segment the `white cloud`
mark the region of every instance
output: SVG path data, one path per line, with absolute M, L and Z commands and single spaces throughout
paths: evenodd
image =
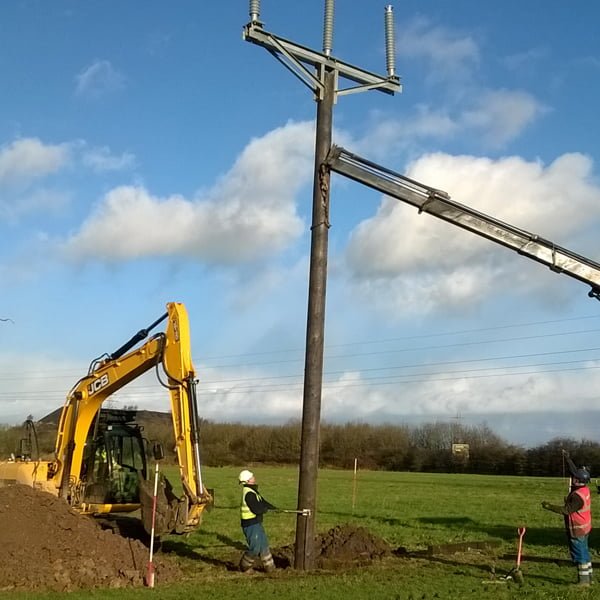
M 429 95 L 431 101 L 416 103 L 408 115 L 404 110 L 401 117 L 384 117 L 378 113 L 374 115 L 367 134 L 356 149 L 375 157 L 389 155 L 390 151 L 409 151 L 412 155 L 421 154 L 423 144 L 469 140 L 480 147 L 498 149 L 513 141 L 534 121 L 550 110 L 530 93 L 518 90 L 488 88 L 477 74 L 481 56 L 478 41 L 472 36 L 435 24 L 424 18 L 418 18 L 401 28 L 397 45 L 398 53 L 403 59 L 421 60 L 420 71 L 428 82 L 437 86 L 437 92 Z
M 83 164 L 88 167 L 97 172 L 115 171 L 127 169 L 135 166 L 136 162 L 135 156 L 129 152 L 125 152 L 119 155 L 114 154 L 108 147 L 104 147 L 92 148 L 84 152 L 82 158 Z
M 28 193 L 18 194 L 13 194 L 5 199 L 0 199 L 0 221 L 15 223 L 24 215 L 29 215 L 42 213 L 58 213 L 64 209 L 71 201 L 71 196 L 67 193 L 55 190 L 42 188 L 37 188 Z
M 445 81 L 468 78 L 479 63 L 480 57 L 479 47 L 474 39 L 470 36 L 461 34 L 441 26 L 432 26 L 429 20 L 422 18 L 414 20 L 400 30 L 396 43 L 398 53 L 404 61 L 408 58 L 421 58 L 426 60 L 430 70 L 428 78 L 435 81 Z
M 395 382 L 372 384 L 362 371 L 348 371 L 334 378 L 326 377 L 323 390 L 321 420 L 327 422 L 414 423 L 448 420 L 450 415 L 462 414 L 469 421 L 476 417 L 476 423 L 497 417 L 513 422 L 508 431 L 497 431 L 504 439 L 542 443 L 558 435 L 580 439 L 589 424 L 589 390 L 600 386 L 600 374 L 597 362 L 589 361 L 585 378 L 575 372 L 539 372 L 534 374 L 516 375 L 489 365 L 495 377 L 462 377 L 458 374 L 418 375 L 413 382 L 404 376 Z M 279 424 L 302 416 L 302 368 L 294 378 L 270 378 L 269 374 L 256 368 L 216 369 L 197 363 L 196 368 L 201 375 L 198 390 L 202 418 L 218 422 L 269 423 Z M 87 369 L 87 364 L 29 354 L 26 359 L 13 353 L 0 356 L 0 375 L 4 383 L 0 398 L 2 410 L 1 424 L 20 424 L 30 414 L 39 419 L 62 406 L 68 391 Z M 133 406 L 145 410 L 170 411 L 168 393 L 158 383 L 154 372 L 150 371 L 112 395 L 107 405 L 116 407 Z M 25 362 L 29 366 L 25 377 L 14 378 L 8 374 L 21 373 Z M 566 422 L 578 414 L 583 415 L 580 423 Z M 521 417 L 529 416 L 530 421 L 521 427 Z M 256 399 L 260 398 L 261 411 L 256 411 Z M 0 324 L 13 329 L 19 324 Z M 534 414 L 534 427 L 530 422 Z
M 28 415 L 33 415 L 34 419 L 40 419 L 64 404 L 68 390 L 72 387 L 76 380 L 87 371 L 87 366 L 66 360 L 54 359 L 32 353 L 28 355 L 27 360 L 16 352 L 6 352 L 0 355 L 0 377 L 2 381 L 2 388 L 0 392 L 0 402 L 2 417 L 1 423 L 15 424 L 24 422 Z M 14 331 L 6 332 L 17 336 L 19 330 L 24 324 L 18 321 L 12 327 Z M 16 372 L 20 377 L 13 377 Z
M 37 138 L 24 138 L 18 139 L 7 145 L 0 146 L 0 186 L 15 183 L 26 184 L 37 178 L 44 177 L 61 169 L 70 160 L 70 146 L 66 144 L 45 144 Z
M 498 288 L 526 291 L 534 285 L 543 285 L 542 269 L 532 271 L 517 263 L 526 260 L 505 249 L 428 215 L 419 215 L 415 209 L 390 198 L 384 198 L 375 216 L 362 222 L 352 233 L 347 252 L 347 263 L 358 290 L 373 304 L 382 305 L 394 315 L 398 310 L 420 312 L 451 308 L 466 310 L 487 298 Z M 540 235 L 565 247 L 590 225 L 590 216 L 596 214 L 600 196 L 600 187 L 593 181 L 592 160 L 580 154 L 564 154 L 548 166 L 514 157 L 497 160 L 467 156 L 452 156 L 438 153 L 424 156 L 411 165 L 407 172 L 408 177 L 448 192 L 454 200 L 505 222 Z
M 528 93 L 520 91 L 498 90 L 484 92 L 477 100 L 476 105 L 465 111 L 460 118 L 464 126 L 459 129 L 474 130 L 485 136 L 487 142 L 493 146 L 501 146 L 517 137 L 523 129 L 539 116 L 548 111 L 535 98 Z
M 110 61 L 104 60 L 96 60 L 92 64 L 85 67 L 76 77 L 76 94 L 82 96 L 97 97 L 120 90 L 125 86 L 126 80 L 124 76 L 111 65 Z
M 541 372 L 520 375 L 492 364 L 487 376 L 461 377 L 461 374 L 444 373 L 411 377 L 402 376 L 373 384 L 361 371 L 347 371 L 334 379 L 326 376 L 322 396 L 322 420 L 329 422 L 401 422 L 408 417 L 419 415 L 431 420 L 443 415 L 469 414 L 490 415 L 517 415 L 527 413 L 558 414 L 570 411 L 583 411 L 589 408 L 589 389 L 600 380 L 597 364 L 590 362 L 585 380 L 580 374 L 568 372 Z M 284 422 L 301 416 L 303 387 L 301 371 L 296 378 L 270 379 L 268 374 L 255 370 L 228 372 L 222 369 L 214 370 L 201 365 L 202 378 L 199 390 L 204 418 L 220 422 Z M 261 399 L 261 414 L 256 413 L 256 397 Z M 564 397 L 570 397 L 569 406 L 565 405 Z
M 530 124 L 550 110 L 528 93 L 520 91 L 498 90 L 474 90 L 469 101 L 463 101 L 454 106 L 449 102 L 443 109 L 425 105 L 416 105 L 414 114 L 404 118 L 387 118 L 383 120 L 380 116 L 367 135 L 356 144 L 356 151 L 373 156 L 386 156 L 391 152 L 434 140 L 445 142 L 467 137 L 476 140 L 480 145 L 495 148 L 502 147 L 516 139 Z
M 336 380 L 325 384 L 323 394 L 323 418 L 328 421 L 347 422 L 349 414 L 353 415 L 353 420 L 372 422 L 398 421 L 408 416 L 420 415 L 436 417 L 440 415 L 471 414 L 511 414 L 516 416 L 523 413 L 554 413 L 584 411 L 589 409 L 589 389 L 594 389 L 594 381 L 600 384 L 600 374 L 597 363 L 589 362 L 586 378 L 577 373 L 563 372 L 540 372 L 520 375 L 495 366 L 487 373 L 493 376 L 461 377 L 450 372 L 436 375 L 420 375 L 412 378 L 404 377 L 377 385 L 371 385 L 361 372 L 347 372 Z M 566 396 L 570 399 L 568 405 L 564 404 Z
M 255 260 L 287 246 L 301 233 L 303 225 L 296 211 L 295 194 L 310 178 L 314 140 L 313 125 L 309 123 L 291 123 L 251 142 L 228 173 L 208 192 L 191 200 L 178 196 L 158 198 L 142 187 L 123 186 L 112 190 L 103 198 L 95 211 L 63 246 L 68 256 L 75 260 L 123 260 L 151 256 L 179 255 L 214 264 L 230 264 Z
M 522 52 L 505 57 L 502 61 L 507 68 L 513 70 L 525 70 L 529 71 L 539 64 L 540 61 L 548 57 L 549 53 L 548 48 L 544 47 L 535 47 Z

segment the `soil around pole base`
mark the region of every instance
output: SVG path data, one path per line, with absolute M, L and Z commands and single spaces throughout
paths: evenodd
M 365 528 L 349 524 L 343 524 L 335 527 L 323 534 L 316 536 L 314 550 L 315 568 L 327 570 L 366 565 L 374 561 L 391 555 L 393 551 L 388 543 L 374 535 Z M 280 568 L 288 568 L 294 565 L 294 546 L 290 545 L 272 550 L 276 566 Z

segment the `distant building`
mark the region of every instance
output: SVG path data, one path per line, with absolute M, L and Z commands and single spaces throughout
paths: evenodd
M 464 460 L 468 460 L 469 456 L 469 444 L 465 443 L 452 443 L 452 452 L 453 456 L 458 457 Z

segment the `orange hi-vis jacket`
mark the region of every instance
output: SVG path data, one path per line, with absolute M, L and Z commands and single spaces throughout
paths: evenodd
M 579 495 L 583 501 L 583 507 L 579 510 L 568 515 L 568 524 L 569 532 L 572 537 L 581 537 L 589 534 L 592 528 L 591 505 L 591 494 L 589 488 L 585 486 L 572 491 L 572 493 Z

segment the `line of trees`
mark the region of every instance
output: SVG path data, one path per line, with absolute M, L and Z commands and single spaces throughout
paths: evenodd
M 589 440 L 578 441 L 566 438 L 557 438 L 537 447 L 527 448 L 506 443 L 486 425 L 463 427 L 446 423 L 427 424 L 416 427 L 354 423 L 339 425 L 325 423 L 320 428 L 320 462 L 323 467 L 352 469 L 356 458 L 361 469 L 426 472 L 459 472 L 483 474 L 547 476 L 569 476 L 562 450 L 569 453 L 576 464 L 589 466 L 593 475 L 600 474 L 600 444 Z M 251 463 L 298 464 L 300 454 L 300 424 L 295 422 L 280 426 L 203 423 L 201 435 L 204 463 L 212 466 L 237 465 Z M 457 440 L 469 446 L 468 455 L 453 453 L 452 446 Z
M 506 475 L 559 476 L 568 475 L 562 450 L 567 451 L 576 464 L 589 466 L 592 476 L 600 475 L 600 444 L 593 441 L 557 438 L 537 447 L 527 448 L 510 444 L 499 437 L 486 424 L 466 427 L 450 423 L 437 422 L 414 427 L 357 423 L 338 424 L 322 423 L 320 435 L 320 462 L 323 467 L 352 469 L 356 458 L 360 469 L 427 472 L 457 472 Z M 219 466 L 263 463 L 274 464 L 299 464 L 301 427 L 299 422 L 290 422 L 283 425 L 255 425 L 201 421 L 201 459 L 206 466 Z M 144 434 L 150 441 L 160 441 L 167 453 L 167 457 L 174 461 L 172 425 L 169 414 L 163 414 L 161 419 L 151 418 L 147 415 L 139 420 L 144 424 Z M 0 451 L 5 458 L 16 451 L 23 433 L 22 427 L 0 427 Z M 44 423 L 37 423 L 37 434 L 41 455 L 47 458 L 52 457 L 57 426 Z M 454 454 L 451 448 L 456 441 L 468 445 L 468 454 Z

